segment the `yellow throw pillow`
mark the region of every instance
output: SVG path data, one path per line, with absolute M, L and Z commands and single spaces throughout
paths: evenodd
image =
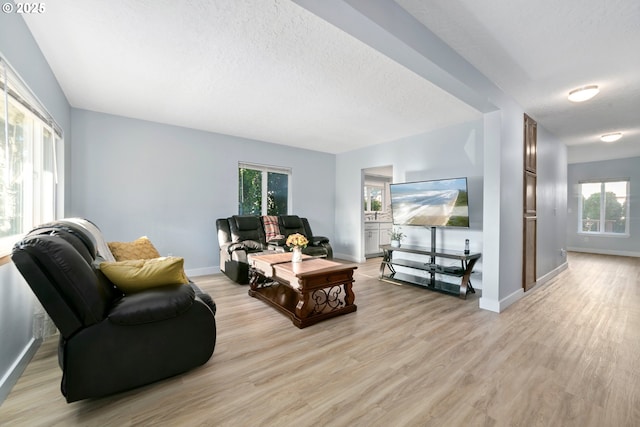
M 116 261 L 133 260 L 158 258 L 160 255 L 157 250 L 146 236 L 143 236 L 131 242 L 109 242 L 108 245 Z
M 184 259 L 181 257 L 158 257 L 160 258 L 148 259 L 130 260 L 111 262 L 101 262 L 100 268 L 107 278 L 119 289 L 126 294 L 138 292 L 151 288 L 177 284 L 184 284 L 188 283 L 188 279 L 184 272 Z

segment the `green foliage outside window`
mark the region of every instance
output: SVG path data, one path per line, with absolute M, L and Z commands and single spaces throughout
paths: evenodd
M 364 186 L 364 196 L 363 207 L 364 211 L 383 211 L 383 205 L 382 201 L 383 197 L 383 186 Z
M 268 177 L 267 206 L 267 215 L 281 215 L 287 213 L 288 199 L 288 175 L 279 173 L 269 172 Z
M 239 215 L 260 215 L 262 207 L 262 172 L 258 170 L 239 168 Z
M 622 203 L 618 200 L 621 196 L 612 191 L 604 191 L 604 222 L 601 217 L 603 212 L 601 204 L 602 193 L 600 191 L 591 193 L 588 197 L 582 197 L 582 231 L 589 232 L 622 233 L 626 232 L 626 222 L 627 202 L 626 197 Z
M 288 213 L 288 185 L 289 175 L 285 173 L 281 173 L 263 170 L 254 169 L 239 167 L 239 215 L 280 215 Z M 266 179 L 267 183 L 266 194 L 263 193 L 263 179 Z M 266 212 L 263 212 L 263 198 L 266 197 Z

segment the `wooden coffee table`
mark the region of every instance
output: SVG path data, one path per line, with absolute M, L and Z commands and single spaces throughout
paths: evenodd
M 304 256 L 301 263 L 291 263 L 291 253 L 280 253 L 271 255 L 254 255 L 249 256 L 250 272 L 250 284 L 249 295 L 262 300 L 287 315 L 299 329 L 326 319 L 356 311 L 358 307 L 354 304 L 355 296 L 352 289 L 353 272 L 358 266 L 351 264 L 346 264 L 319 258 Z

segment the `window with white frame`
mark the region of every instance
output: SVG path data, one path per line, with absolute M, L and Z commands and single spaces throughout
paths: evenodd
M 252 164 L 248 163 L 239 163 L 238 172 L 239 196 L 238 213 L 241 215 L 285 215 L 290 212 L 291 202 L 291 170 L 287 168 Z
M 629 202 L 630 181 L 626 179 L 613 179 L 579 182 L 580 197 L 579 210 L 579 228 L 577 232 L 608 235 L 628 235 Z
M 364 212 L 377 211 L 384 211 L 383 207 L 385 206 L 384 199 L 384 186 L 380 185 L 364 185 Z
M 8 253 L 15 242 L 25 233 L 35 226 L 55 219 L 57 194 L 57 164 L 56 147 L 62 144 L 62 132 L 41 104 L 6 61 L 0 56 L 0 255 Z

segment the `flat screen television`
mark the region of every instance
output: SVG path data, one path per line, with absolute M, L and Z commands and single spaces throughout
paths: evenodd
M 469 227 L 469 215 L 467 177 L 392 184 L 390 186 L 392 218 L 395 225 L 404 225 L 434 227 Z

